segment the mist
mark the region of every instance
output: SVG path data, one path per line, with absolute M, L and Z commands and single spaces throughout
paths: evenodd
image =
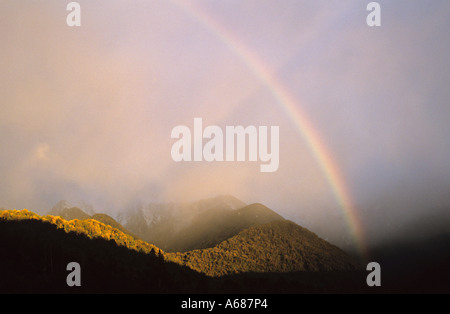
M 272 92 L 224 40 L 195 16 L 184 10 L 182 1 L 78 1 L 82 9 L 82 27 L 67 27 L 65 1 L 8 1 L 1 2 L 0 19 L 0 177 L 0 207 L 32 210 L 43 215 L 58 201 L 83 202 L 92 206 L 96 212 L 118 212 L 135 203 L 192 201 L 229 193 L 247 203 L 261 203 L 339 245 L 351 245 L 348 223 L 328 181 L 304 138 Z M 344 178 L 369 245 L 388 241 L 424 219 L 430 219 L 425 231 L 446 228 L 436 222 L 449 221 L 450 197 L 450 120 L 448 19 L 450 8 L 448 1 L 379 1 L 382 8 L 382 26 L 373 28 L 366 25 L 366 3 L 359 1 L 247 1 L 191 1 L 257 56 L 285 87 L 322 138 Z M 170 154 L 173 143 L 171 132 L 176 125 L 193 126 L 194 117 L 202 117 L 205 125 L 280 126 L 279 169 L 272 173 L 260 173 L 258 162 L 174 162 Z

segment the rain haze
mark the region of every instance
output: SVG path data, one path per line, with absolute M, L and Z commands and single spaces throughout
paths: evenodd
M 136 202 L 182 202 L 229 194 L 247 203 L 261 203 L 332 242 L 345 246 L 349 237 L 348 216 L 337 199 L 323 166 L 308 144 L 308 139 L 280 96 L 280 87 L 313 128 L 341 176 L 341 188 L 347 191 L 367 243 L 371 245 L 387 240 L 421 221 L 428 221 L 427 227 L 448 226 L 450 214 L 450 107 L 449 30 L 450 3 L 444 0 L 424 1 L 379 1 L 382 11 L 380 27 L 369 27 L 366 22 L 368 1 L 257 0 L 205 1 L 81 1 L 81 27 L 69 27 L 66 23 L 68 1 L 19 1 L 3 0 L 0 4 L 0 177 L 0 207 L 31 210 L 44 215 L 59 200 L 89 203 L 96 212 L 117 213 Z M 171 130 L 178 125 L 193 127 L 195 117 L 202 117 L 204 126 L 279 126 L 279 169 L 266 173 L 260 171 L 260 162 L 175 162 L 171 156 Z

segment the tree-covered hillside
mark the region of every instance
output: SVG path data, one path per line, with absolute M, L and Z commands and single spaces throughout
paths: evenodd
M 67 232 L 74 232 L 78 234 L 82 234 L 92 239 L 97 237 L 107 240 L 112 240 L 118 244 L 128 248 L 147 253 L 153 249 L 155 251 L 160 251 L 157 247 L 141 240 L 137 239 L 130 235 L 125 233 L 118 229 L 94 219 L 78 219 L 66 220 L 58 216 L 46 215 L 48 216 L 40 216 L 25 209 L 23 210 L 8 210 L 0 211 L 0 219 L 11 220 L 37 220 L 50 223 L 54 225 L 59 229 L 62 229 Z
M 30 292 L 74 293 L 203 293 L 207 292 L 248 293 L 264 292 L 279 293 L 343 291 L 360 291 L 362 282 L 361 271 L 357 271 L 349 258 L 340 250 L 305 229 L 285 220 L 277 221 L 249 228 L 212 248 L 181 253 L 167 253 L 152 245 L 128 235 L 117 229 L 93 219 L 80 220 L 76 219 L 68 221 L 56 216 L 40 216 L 27 210 L 1 210 L 0 218 L 0 293 Z M 82 287 L 68 287 L 66 283 L 66 265 L 71 262 L 78 262 L 82 270 Z
M 166 253 L 170 258 L 193 269 L 211 276 L 219 276 L 247 272 L 293 272 L 304 271 L 308 272 L 327 271 L 349 271 L 359 269 L 358 264 L 344 252 L 337 247 L 327 242 L 308 230 L 299 226 L 289 220 L 280 220 L 262 225 L 256 226 L 243 230 L 239 234 L 224 241 L 215 247 L 211 248 L 180 253 Z
M 97 213 L 90 215 L 85 212 L 81 209 L 77 207 L 61 207 L 57 208 L 55 204 L 55 207 L 50 210 L 48 214 L 50 216 L 58 216 L 66 220 L 76 220 L 74 219 L 82 220 L 93 219 L 103 223 L 112 227 L 118 229 L 124 233 L 130 235 L 135 238 L 139 238 L 130 232 L 114 219 L 110 216 L 106 214 L 102 213 Z M 58 203 L 59 205 L 62 201 Z
M 183 252 L 198 249 L 210 248 L 236 235 L 241 231 L 250 227 L 278 220 L 282 220 L 284 218 L 272 210 L 261 204 L 252 204 L 236 210 L 217 208 L 210 209 L 195 216 L 190 225 L 174 235 L 167 246 L 166 251 L 173 252 Z
M 0 211 L 0 282 L 0 293 L 148 293 L 184 293 L 206 291 L 202 285 L 204 276 L 185 267 L 166 261 L 158 248 L 144 242 L 134 239 L 111 227 L 94 220 L 77 220 L 65 221 L 59 217 L 49 216 L 41 217 L 26 210 L 20 211 Z M 66 269 L 69 262 L 78 262 L 81 267 L 81 287 L 69 287 L 66 283 L 66 278 L 69 273 Z

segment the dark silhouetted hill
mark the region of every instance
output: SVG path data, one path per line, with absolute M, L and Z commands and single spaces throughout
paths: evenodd
M 115 236 L 107 233 L 113 229 L 94 220 L 78 220 L 66 221 L 54 216 L 41 217 L 28 211 L 2 211 L 0 215 L 0 284 L 0 293 L 169 293 L 183 293 L 204 291 L 202 276 L 192 270 L 164 260 L 158 249 L 146 243 L 135 243 L 120 231 Z M 66 269 L 68 262 L 78 262 L 81 267 L 81 287 L 68 287 L 65 279 L 69 273 Z M 135 249 L 128 248 L 134 245 Z
M 449 226 L 450 218 L 450 209 L 444 207 L 443 211 L 432 216 L 426 216 L 417 218 L 407 225 L 400 229 L 396 235 L 372 248 L 371 247 L 370 254 L 372 259 L 380 264 L 382 271 L 382 283 L 385 292 L 394 293 L 450 293 L 450 230 Z

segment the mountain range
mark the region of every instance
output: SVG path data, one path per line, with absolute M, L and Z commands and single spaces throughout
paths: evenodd
M 119 215 L 96 213 L 91 206 L 81 203 L 81 208 L 64 201 L 58 202 L 44 217 L 27 210 L 0 210 L 0 293 L 74 293 L 283 293 L 420 293 L 449 292 L 450 273 L 447 266 L 450 260 L 450 239 L 448 231 L 426 237 L 419 232 L 427 222 L 423 220 L 404 232 L 404 238 L 370 249 L 371 259 L 380 263 L 382 271 L 382 287 L 368 287 L 366 283 L 367 272 L 363 266 L 338 247 L 321 238 L 311 231 L 283 217 L 261 204 L 246 204 L 230 196 L 222 196 L 217 198 L 182 204 L 175 203 L 138 205 Z M 82 268 L 83 286 L 76 289 L 68 288 L 65 281 L 67 262 L 79 262 Z M 151 241 L 150 236 L 161 242 Z
M 45 217 L 26 210 L 18 211 L 0 210 L 0 222 L 3 230 L 2 241 L 7 249 L 17 239 L 23 238 L 20 250 L 13 245 L 12 252 L 5 251 L 2 256 L 17 256 L 16 265 L 24 265 L 27 253 L 27 243 L 35 243 L 30 249 L 43 266 L 35 270 L 42 276 L 47 276 L 49 267 L 53 269 L 57 263 L 70 256 L 77 260 L 92 261 L 96 266 L 119 272 L 121 285 L 113 289 L 119 291 L 133 289 L 146 292 L 145 283 L 140 280 L 138 287 L 129 287 L 126 274 L 139 277 L 156 276 L 160 288 L 172 292 L 179 292 L 173 285 L 173 280 L 189 279 L 189 283 L 183 283 L 184 287 L 191 287 L 196 293 L 201 285 L 204 291 L 221 291 L 225 278 L 227 283 L 238 281 L 238 286 L 246 292 L 262 289 L 272 289 L 276 291 L 298 291 L 295 282 L 282 287 L 273 282 L 302 277 L 302 289 L 317 289 L 317 284 L 304 279 L 306 273 L 322 276 L 326 274 L 341 274 L 346 278 L 333 283 L 344 287 L 349 280 L 347 274 L 360 274 L 362 269 L 356 261 L 339 248 L 320 238 L 312 232 L 284 218 L 262 204 L 245 204 L 229 195 L 180 205 L 176 203 L 142 206 L 118 216 L 119 221 L 108 215 L 92 212 L 88 213 L 63 201 L 54 206 Z M 259 287 L 243 284 L 241 276 L 256 276 L 250 274 L 260 274 L 260 279 L 270 286 Z M 67 236 L 72 241 L 82 241 L 86 246 L 86 252 L 76 243 L 76 252 L 63 244 Z M 157 273 L 147 268 L 144 256 L 150 256 L 151 264 L 160 265 Z M 98 252 L 105 250 L 107 258 L 98 256 L 90 246 L 99 246 Z M 138 252 L 139 257 L 125 257 L 124 249 Z M 122 258 L 129 260 L 119 267 Z M 95 292 L 102 287 L 90 286 Z M 114 251 L 123 252 L 113 258 Z M 12 269 L 8 262 L 5 269 Z M 23 225 L 28 225 L 25 233 Z M 40 246 L 42 253 L 36 251 Z M 208 282 L 206 287 L 201 283 Z M 165 274 L 162 278 L 159 273 Z
M 217 225 L 221 223 L 225 223 L 220 233 L 230 234 L 231 230 L 236 230 L 234 224 L 229 221 L 229 215 L 246 205 L 245 203 L 232 196 L 226 195 L 192 202 L 180 203 L 161 203 L 139 204 L 121 211 L 116 215 L 117 221 L 138 236 L 149 243 L 153 243 L 166 251 L 184 251 L 199 248 L 207 247 L 218 243 L 227 237 L 217 233 Z M 225 228 L 230 230 L 222 230 Z
M 213 276 L 247 271 L 312 271 L 335 270 L 352 270 L 358 267 L 357 263 L 339 248 L 320 238 L 311 231 L 285 219 L 274 211 L 259 203 L 247 205 L 233 196 L 226 195 L 184 204 L 151 204 L 137 207 L 118 216 L 121 221 L 125 222 L 125 226 L 106 214 L 96 214 L 90 215 L 64 201 L 60 202 L 51 209 L 48 214 L 70 220 L 76 219 L 80 220 L 93 219 L 117 229 L 128 235 L 156 246 L 172 259 L 179 263 Z M 222 265 L 219 271 L 210 265 L 206 267 L 210 271 L 204 271 L 204 261 Z
M 106 214 L 100 213 L 92 213 L 91 215 L 85 212 L 81 209 L 77 207 L 73 207 L 66 201 L 59 201 L 47 214 L 53 216 L 58 216 L 68 221 L 76 219 L 80 220 L 93 219 L 103 223 L 119 230 L 126 234 L 130 235 L 136 238 L 139 238 L 134 235 L 125 228 L 112 217 Z
M 358 269 L 358 264 L 344 252 L 337 247 L 320 238 L 310 231 L 288 220 L 274 220 L 274 221 L 250 227 L 227 239 L 213 247 L 180 253 L 168 253 L 174 260 L 193 269 L 211 276 L 221 276 L 249 272 L 294 272 L 298 271 L 307 272 L 350 271 Z
M 95 214 L 91 207 L 87 206 L 91 211 L 91 216 L 78 207 L 74 207 L 66 201 L 59 201 L 47 214 L 56 215 L 68 220 L 77 219 L 95 219 L 118 229 L 134 237 L 155 245 L 166 252 L 185 252 L 194 250 L 211 248 L 249 228 L 277 221 L 285 220 L 282 216 L 262 204 L 257 203 L 248 205 L 233 196 L 227 195 L 186 203 L 155 203 L 135 205 L 114 215 L 117 219 L 105 214 Z M 283 237 L 290 237 L 286 233 Z

